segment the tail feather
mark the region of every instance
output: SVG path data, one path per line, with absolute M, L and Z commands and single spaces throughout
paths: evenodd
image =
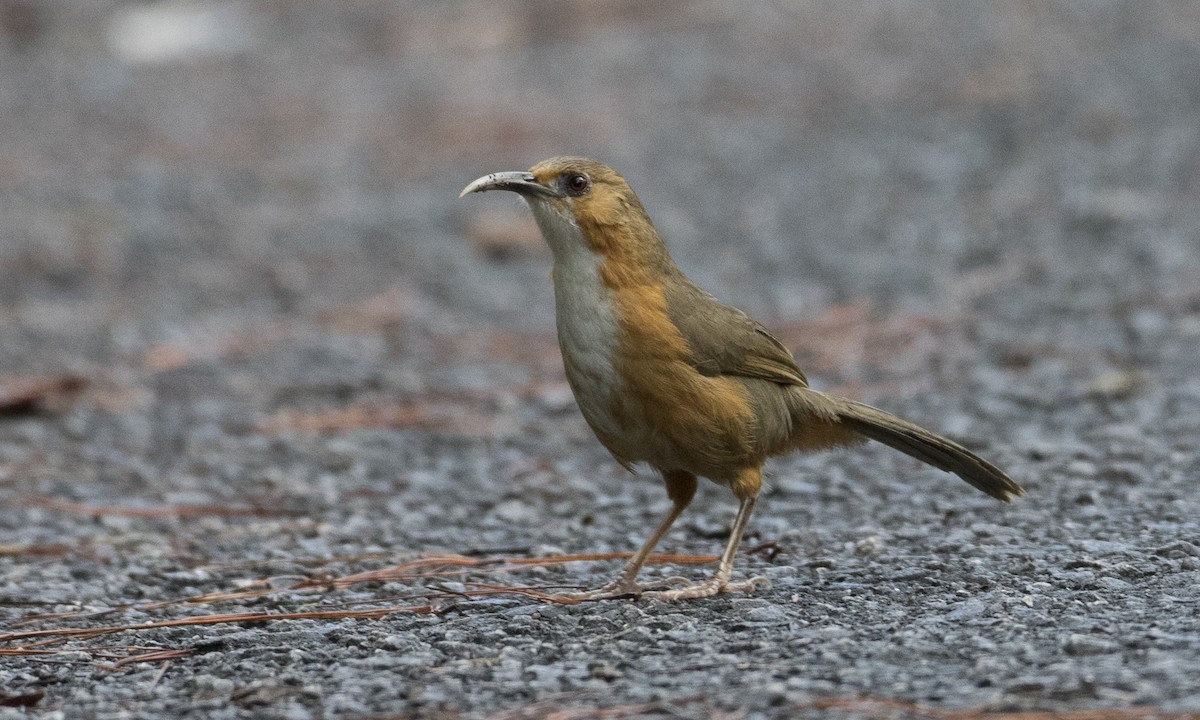
M 1024 490 L 1000 469 L 959 444 L 886 412 L 860 403 L 839 398 L 835 412 L 843 425 L 865 437 L 882 443 L 941 470 L 955 474 L 979 490 L 1004 502 L 1025 494 Z

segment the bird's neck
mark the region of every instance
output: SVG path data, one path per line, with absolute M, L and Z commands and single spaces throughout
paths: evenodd
M 681 274 L 652 223 L 644 213 L 628 213 L 617 222 L 607 222 L 595 217 L 564 214 L 544 205 L 535 204 L 532 210 L 538 225 L 553 254 L 556 278 L 575 277 L 581 270 L 597 269 L 599 278 L 609 290 L 650 285 L 662 285 L 676 280 Z

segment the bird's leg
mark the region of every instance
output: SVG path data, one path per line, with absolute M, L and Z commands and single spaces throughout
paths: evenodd
M 765 578 L 758 577 L 735 583 L 730 582 L 734 560 L 742 538 L 756 503 L 757 493 L 761 485 L 761 476 L 758 470 L 753 470 L 753 477 L 748 477 L 744 472 L 732 486 L 733 491 L 740 497 L 741 501 L 728 541 L 715 574 L 708 580 L 689 586 L 662 591 L 644 592 L 642 597 L 666 601 L 673 601 L 706 597 L 725 592 L 751 591 L 770 584 Z
M 553 602 L 572 604 L 590 600 L 605 599 L 641 595 L 643 590 L 636 580 L 638 574 L 654 549 L 690 503 L 697 489 L 697 480 L 694 475 L 681 471 L 670 471 L 663 473 L 668 495 L 672 501 L 672 507 L 654 532 L 638 551 L 626 564 L 614 580 L 598 589 L 575 593 L 561 593 L 548 596 L 547 599 Z

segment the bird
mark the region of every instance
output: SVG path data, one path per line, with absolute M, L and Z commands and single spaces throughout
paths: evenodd
M 644 207 L 626 179 L 609 166 L 587 158 L 563 156 L 543 160 L 528 170 L 490 173 L 466 185 L 459 197 L 486 191 L 510 191 L 524 198 L 552 255 L 552 277 L 557 334 L 566 377 L 582 415 L 601 444 L 627 470 L 642 462 L 661 474 L 671 506 L 659 525 L 610 583 L 596 589 L 552 595 L 550 599 L 565 603 L 636 597 L 678 602 L 730 592 L 751 592 L 767 583 L 762 578 L 733 581 L 734 560 L 762 487 L 762 467 L 767 458 L 795 451 L 815 451 L 874 440 L 957 477 L 1004 503 L 1026 493 L 998 467 L 955 442 L 875 407 L 813 389 L 790 351 L 761 324 L 697 287 L 678 267 Z M 714 574 L 706 580 L 658 589 L 638 584 L 638 574 L 658 543 L 692 501 L 701 477 L 728 488 L 740 504 Z

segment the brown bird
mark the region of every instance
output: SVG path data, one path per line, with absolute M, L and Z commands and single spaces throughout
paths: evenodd
M 795 450 L 817 450 L 872 439 L 958 477 L 1005 503 L 1025 492 L 997 467 L 958 444 L 879 409 L 814 390 L 788 350 L 760 324 L 698 288 L 676 265 L 638 198 L 624 178 L 606 165 L 577 156 L 546 159 L 526 172 L 497 172 L 470 183 L 459 196 L 491 190 L 512 190 L 525 198 L 552 253 L 557 329 L 566 376 L 585 420 L 605 447 L 626 468 L 643 461 L 661 473 L 673 506 L 652 535 L 612 582 L 596 590 L 553 596 L 562 602 L 641 595 L 666 600 L 706 597 L 722 592 L 752 589 L 760 580 L 730 582 L 734 558 L 762 485 L 761 468 L 766 458 Z M 637 583 L 637 574 L 654 548 L 692 499 L 700 476 L 728 487 L 741 503 L 714 577 L 696 584 L 649 592 Z

